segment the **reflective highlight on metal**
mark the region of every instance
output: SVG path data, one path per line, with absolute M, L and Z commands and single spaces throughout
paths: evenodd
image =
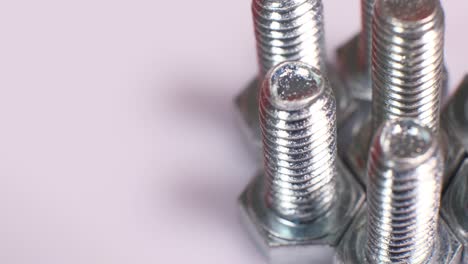
M 464 246 L 463 263 L 468 263 L 468 188 L 468 159 L 465 159 L 457 173 L 453 181 L 450 185 L 443 199 L 442 208 L 442 215 L 449 224 Z
M 443 77 L 444 25 L 444 14 L 439 0 L 416 0 L 412 1 L 390 0 L 380 0 L 375 3 L 373 26 L 372 62 L 372 106 L 373 127 L 376 128 L 387 120 L 403 117 L 413 117 L 418 119 L 436 133 L 439 129 L 440 99 Z
M 352 224 L 341 240 L 336 250 L 333 260 L 333 264 L 359 264 L 368 263 L 365 259 L 365 245 L 367 237 L 366 231 L 367 221 L 367 211 L 364 205 L 361 211 L 356 216 Z M 441 217 L 439 219 L 437 234 L 437 238 L 432 256 L 434 256 L 424 264 L 459 264 L 461 259 L 461 255 L 463 247 L 459 241 L 452 232 L 446 222 Z M 393 262 L 396 263 L 412 263 L 410 262 Z
M 282 260 L 289 264 L 293 258 L 295 263 L 302 262 L 294 255 L 299 250 L 305 264 L 313 261 L 315 253 L 309 250 L 318 246 L 335 246 L 364 200 L 362 189 L 336 157 L 336 103 L 327 79 L 319 70 L 301 62 L 284 62 L 275 67 L 266 75 L 260 94 L 260 121 L 263 141 L 264 171 L 259 174 L 241 195 L 240 202 L 243 221 L 264 253 L 275 262 Z
M 431 258 L 436 237 L 443 168 L 443 159 L 437 136 L 414 119 L 399 119 L 384 124 L 376 133 L 369 153 L 367 194 L 368 216 L 366 258 L 369 263 L 425 263 Z
M 266 180 L 266 191 L 267 203 L 283 218 L 295 221 L 313 220 L 318 217 L 325 217 L 333 204 L 337 200 L 335 191 L 336 181 L 336 106 L 334 97 L 326 79 L 317 71 L 301 63 L 285 63 L 275 68 L 265 81 L 260 93 L 260 121 L 262 132 Z
M 270 69 L 280 63 L 286 61 L 302 61 L 325 72 L 324 32 L 323 17 L 323 8 L 321 0 L 253 0 L 252 7 L 254 22 L 257 47 L 257 53 L 260 70 L 260 79 Z

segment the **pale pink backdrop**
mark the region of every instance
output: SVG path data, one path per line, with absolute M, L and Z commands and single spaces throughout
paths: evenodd
M 67 264 L 244 263 L 266 263 L 251 243 L 238 222 L 236 199 L 256 169 L 253 156 L 240 132 L 232 99 L 256 74 L 255 50 L 249 0 L 233 1 L 207 0 L 189 1 L 135 0 L 83 0 L 79 1 L 49 0 L 3 0 L 0 7 L 0 264 Z M 468 1 L 445 1 L 447 19 L 447 40 L 446 51 L 452 86 L 456 85 L 468 69 L 467 56 Z M 325 0 L 328 55 L 333 59 L 335 48 L 359 30 L 359 1 Z

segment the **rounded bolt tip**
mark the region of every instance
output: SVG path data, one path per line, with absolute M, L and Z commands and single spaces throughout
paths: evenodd
M 288 63 L 283 63 L 272 69 L 272 73 L 268 75 L 269 87 L 272 102 L 278 107 L 287 110 L 294 110 L 302 108 L 308 104 L 309 104 L 323 92 L 324 86 L 324 80 L 320 72 L 303 63 L 297 62 L 290 62 Z

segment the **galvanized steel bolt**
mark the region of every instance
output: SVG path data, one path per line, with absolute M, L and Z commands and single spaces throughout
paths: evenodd
M 236 103 L 241 115 L 243 123 L 247 125 L 246 134 L 250 137 L 250 141 L 256 145 L 256 151 L 261 152 L 261 133 L 258 118 L 258 90 L 266 72 L 280 63 L 287 61 L 300 61 L 306 63 L 319 70 L 326 75 L 332 84 L 332 88 L 337 96 L 338 118 L 344 118 L 348 112 L 348 95 L 346 90 L 342 89 L 342 85 L 333 67 L 327 67 L 326 58 L 324 31 L 323 6 L 321 0 L 252 0 L 252 11 L 255 31 L 259 72 L 257 77 L 236 99 Z
M 304 64 L 296 63 L 290 63 L 279 66 L 264 84 L 260 94 L 260 121 L 262 132 L 265 168 L 266 203 L 282 217 L 291 221 L 307 221 L 326 216 L 337 199 L 336 186 L 336 105 L 334 97 L 326 79 L 318 72 Z
M 372 142 L 368 161 L 367 212 L 363 211 L 350 228 L 338 247 L 335 263 L 407 263 L 412 264 L 447 263 L 459 263 L 462 248 L 460 243 L 453 234 L 439 215 L 441 189 L 444 160 L 438 137 L 433 131 L 423 125 L 419 120 L 404 118 L 385 122 L 377 131 Z
M 336 244 L 363 200 L 363 194 L 361 188 L 339 162 L 336 151 L 336 103 L 327 79 L 319 70 L 301 62 L 284 62 L 275 67 L 267 74 L 260 92 L 259 112 L 263 140 L 264 172 L 259 175 L 241 196 L 241 210 L 244 222 L 254 235 L 266 255 L 273 261 L 280 263 L 303 263 L 312 262 L 317 253 L 310 249 L 320 245 L 328 247 Z M 293 253 L 306 256 L 301 261 Z M 285 248 L 291 251 L 284 252 Z
M 366 163 L 369 147 L 369 142 L 373 132 L 383 123 L 389 120 L 408 117 L 418 119 L 435 133 L 439 135 L 441 94 L 443 79 L 444 45 L 444 14 L 439 0 L 378 0 L 374 3 L 372 39 L 372 101 L 371 118 L 370 125 L 364 122 L 356 132 L 345 129 L 339 133 L 351 138 L 353 142 L 360 142 L 348 146 L 344 144 L 344 157 L 357 176 L 365 183 L 366 179 Z M 447 164 L 447 170 L 452 169 L 452 164 Z M 441 137 L 446 137 L 446 133 Z
M 428 130 L 413 120 L 405 119 L 387 123 L 377 131 L 375 139 L 370 150 L 368 168 L 367 200 L 368 214 L 366 260 L 370 263 L 425 263 L 431 258 L 437 236 L 437 228 L 443 168 L 443 160 L 437 137 Z
M 372 63 L 372 116 L 374 130 L 387 120 L 403 117 L 411 117 L 419 119 L 422 123 L 436 133 L 439 129 L 440 101 L 443 77 L 442 73 L 444 58 L 444 14 L 439 0 L 416 0 L 412 1 L 394 0 L 382 0 L 375 3 L 373 26 Z

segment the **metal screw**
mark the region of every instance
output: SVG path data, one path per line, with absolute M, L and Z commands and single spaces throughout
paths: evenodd
M 247 187 L 240 197 L 241 216 L 244 224 L 266 256 L 276 263 L 313 263 L 324 261 L 317 257 L 326 252 L 332 253 L 332 246 L 337 244 L 364 200 L 364 194 L 362 188 L 337 158 L 336 133 L 336 104 L 334 96 L 327 79 L 319 70 L 302 62 L 295 61 L 280 63 L 267 73 L 260 92 L 259 113 L 263 145 L 264 168 Z
M 439 128 L 440 100 L 443 79 L 444 15 L 442 8 L 438 0 L 416 0 L 412 1 L 396 0 L 378 0 L 374 8 L 372 56 L 372 116 L 374 129 L 378 128 L 384 121 L 401 117 L 413 117 L 419 119 L 423 125 L 428 126 L 432 131 L 437 132 Z
M 260 121 L 263 138 L 265 170 L 266 176 L 265 180 L 267 204 L 283 218 L 293 221 L 307 221 L 326 216 L 336 199 L 335 185 L 336 165 L 336 105 L 334 97 L 326 79 L 317 71 L 301 63 L 289 63 L 278 66 L 269 79 L 265 81 L 260 93 Z
M 368 185 L 367 192 L 368 216 L 366 258 L 369 263 L 426 263 L 431 258 L 437 236 L 437 228 L 443 168 L 443 158 L 436 135 L 413 119 L 402 119 L 386 123 L 376 133 L 370 152 L 370 156 L 368 164 Z
M 301 61 L 328 73 L 337 95 L 340 95 L 338 104 L 340 112 L 338 117 L 343 118 L 346 114 L 348 102 L 346 91 L 341 86 L 331 67 L 326 67 L 326 55 L 324 41 L 323 6 L 321 0 L 252 0 L 252 11 L 256 40 L 259 71 L 256 79 L 249 83 L 237 97 L 235 101 L 245 127 L 243 127 L 250 141 L 255 144 L 255 150 L 261 157 L 261 134 L 258 117 L 258 91 L 265 74 L 273 67 L 280 63 L 287 61 Z
M 443 218 L 439 217 L 440 199 L 444 161 L 439 137 L 417 119 L 402 118 L 385 122 L 376 132 L 371 145 L 368 164 L 367 203 L 357 215 L 336 249 L 334 264 L 389 263 L 430 264 L 451 264 L 460 263 L 463 246 L 450 229 Z
M 324 26 L 323 23 L 323 8 L 321 0 L 254 0 L 252 4 L 252 10 L 254 22 L 257 46 L 257 53 L 260 70 L 260 81 L 268 70 L 282 62 L 289 61 L 302 61 L 325 72 Z

